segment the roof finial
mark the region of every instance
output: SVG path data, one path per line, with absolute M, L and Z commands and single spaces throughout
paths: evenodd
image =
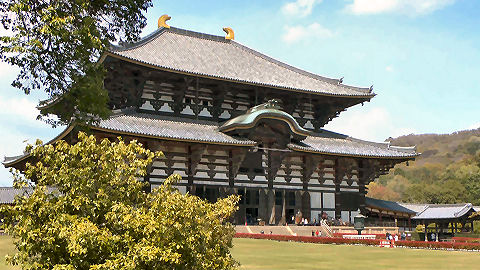
M 170 28 L 170 26 L 166 24 L 166 21 L 170 20 L 172 18 L 166 14 L 162 15 L 158 20 L 158 28 L 162 28 L 160 27 L 166 28 Z
M 371 85 L 369 89 L 370 92 L 374 91 L 373 90 L 373 85 Z
M 232 28 L 228 27 L 224 27 L 223 30 L 223 31 L 227 33 L 227 36 L 226 34 L 225 39 L 230 40 L 234 40 L 234 32 Z
M 338 84 L 342 84 L 343 83 L 344 77 L 341 77 L 339 80 Z

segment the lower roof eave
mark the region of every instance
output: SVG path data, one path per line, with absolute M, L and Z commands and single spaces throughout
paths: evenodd
M 463 216 L 459 216 L 461 217 L 449 217 L 433 218 L 428 218 L 416 217 L 412 217 L 412 219 L 417 220 L 456 220 L 465 219 L 469 219 L 468 215 L 467 217 Z
M 46 145 L 54 143 L 62 139 L 72 131 L 75 126 L 75 124 L 72 124 L 67 127 L 67 128 L 54 138 L 46 143 L 45 143 L 42 145 Z M 30 152 L 17 158 L 7 162 L 2 162 L 5 168 L 12 167 L 16 164 L 25 160 L 31 156 Z
M 197 140 L 185 138 L 180 138 L 166 137 L 146 134 L 129 132 L 122 131 L 92 126 L 91 125 L 91 129 L 100 131 L 105 132 L 132 136 L 146 138 L 165 140 L 170 141 L 185 142 L 200 143 L 204 144 L 223 145 L 230 146 L 247 147 L 251 147 L 256 145 L 256 143 L 254 142 L 231 143 L 227 142 L 222 142 L 203 140 Z
M 360 158 L 373 159 L 393 159 L 401 161 L 415 160 L 415 158 L 420 155 L 418 154 L 411 156 L 386 156 L 366 155 L 356 154 L 340 153 L 328 152 L 320 151 L 290 147 L 291 150 L 299 152 L 303 152 L 316 154 L 323 155 L 337 156 L 346 157 Z

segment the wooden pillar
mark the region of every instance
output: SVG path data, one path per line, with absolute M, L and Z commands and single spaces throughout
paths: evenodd
M 436 238 L 435 236 L 435 241 L 438 242 L 439 232 L 439 230 L 438 221 L 435 221 L 435 234 Z
M 302 159 L 303 161 L 302 180 L 303 186 L 303 191 L 308 191 L 308 184 L 310 177 L 311 176 L 307 176 L 307 161 L 305 156 L 304 155 Z
M 335 161 L 334 175 L 335 193 L 335 219 L 341 219 L 341 212 L 340 189 L 340 185 L 343 179 L 343 175 L 341 171 L 339 159 L 337 158 Z
M 234 187 L 234 181 L 233 164 L 233 157 L 232 150 L 229 150 L 229 165 L 228 169 L 229 171 L 228 178 L 229 187 L 232 188 Z
M 195 105 L 195 109 L 194 113 L 197 120 L 200 112 L 199 107 L 199 98 L 198 94 L 199 88 L 199 79 L 200 78 L 196 77 L 196 81 L 195 94 L 195 99 L 194 101 Z
M 302 216 L 310 221 L 311 221 L 311 204 L 310 195 L 308 191 L 302 191 Z
M 275 224 L 275 195 L 273 189 L 270 189 L 270 187 L 267 191 L 267 209 L 268 221 L 267 219 L 268 224 Z
M 361 213 L 365 215 L 366 213 L 365 209 L 366 205 L 365 198 L 366 192 L 365 188 L 366 178 L 366 174 L 364 170 L 364 164 L 363 160 L 359 160 L 358 163 L 358 167 L 359 167 L 358 171 L 358 175 L 359 195 L 359 208 Z
M 265 189 L 260 189 L 259 192 L 259 217 L 266 223 L 268 223 L 269 219 L 268 210 L 268 199 L 267 194 L 265 191 Z
M 324 193 L 322 191 L 320 194 L 320 199 L 321 213 L 321 217 L 323 217 L 324 210 L 323 197 Z
M 424 223 L 423 221 L 424 225 L 425 229 L 424 227 L 425 233 L 425 242 L 428 242 L 428 237 L 427 230 L 428 224 L 425 220 Z
M 281 218 L 279 224 L 280 225 L 285 225 L 287 223 L 286 216 L 286 197 L 287 191 L 283 191 L 282 194 L 282 207 Z
M 153 171 L 152 166 L 152 164 L 151 164 L 146 167 L 146 176 L 145 174 L 144 179 L 145 187 L 144 185 L 143 189 L 146 193 L 150 193 L 151 191 L 151 185 L 150 180 L 151 172 Z
M 408 226 L 410 231 L 412 231 L 411 217 L 409 215 L 408 220 Z
M 188 145 L 187 148 L 187 162 L 188 160 L 187 169 L 188 188 L 189 191 L 192 191 L 193 183 L 193 176 L 192 157 L 192 150 L 190 145 Z
M 272 160 L 270 151 L 268 151 L 266 152 L 267 158 L 267 174 L 268 188 L 269 190 L 273 189 L 273 175 L 271 167 L 272 167 Z

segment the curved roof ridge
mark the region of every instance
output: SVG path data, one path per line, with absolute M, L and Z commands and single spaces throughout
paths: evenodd
M 460 210 L 454 213 L 454 215 L 458 217 L 458 216 L 462 216 L 466 213 L 472 208 L 473 208 L 472 204 L 470 203 L 466 203 Z
M 361 139 L 356 138 L 349 136 L 346 139 L 356 142 L 358 142 L 368 144 L 374 146 L 380 147 L 384 149 L 388 149 L 389 147 L 390 146 L 388 142 L 374 142 Z
M 342 79 L 334 79 L 323 76 L 298 68 L 276 59 L 265 54 L 250 48 L 236 41 L 228 40 L 223 36 L 219 36 L 172 27 L 168 28 L 162 27 L 135 42 L 129 44 L 113 45 L 107 50 L 106 54 L 122 56 L 147 64 L 151 63 L 147 61 L 123 55 L 133 53 L 131 51 L 151 43 L 164 33 L 170 33 L 217 42 L 230 45 L 242 50 L 247 54 L 250 54 L 254 57 L 258 57 L 271 64 L 277 66 L 282 69 L 288 70 L 294 74 L 298 74 L 320 82 L 325 83 L 343 90 L 338 91 L 338 93 L 318 91 L 307 87 L 289 85 L 278 85 L 275 83 L 247 80 L 240 78 L 234 78 L 224 77 L 223 75 L 200 72 L 192 72 L 202 75 L 221 78 L 219 79 L 230 79 L 242 82 L 251 83 L 268 86 L 279 87 L 287 89 L 294 89 L 311 92 L 316 92 L 335 95 L 343 95 L 355 97 L 371 98 L 376 95 L 371 88 L 353 86 L 342 84 Z M 181 71 L 190 72 L 179 67 L 157 64 L 152 64 L 162 68 L 169 69 L 173 71 Z M 351 94 L 347 91 L 352 91 Z M 340 92 L 347 92 L 343 94 Z
M 275 119 L 283 121 L 287 123 L 290 128 L 290 131 L 297 135 L 297 139 L 304 139 L 312 133 L 300 126 L 293 116 L 284 111 L 280 110 L 277 104 L 278 101 L 274 100 L 271 100 L 267 102 L 256 106 L 251 108 L 245 113 L 241 115 L 234 117 L 230 119 L 224 123 L 219 127 L 219 131 L 226 133 L 234 130 L 241 129 L 250 129 L 255 126 L 260 120 L 265 118 L 270 119 Z
M 318 80 L 330 83 L 338 86 L 348 88 L 357 91 L 370 94 L 375 95 L 370 88 L 362 87 L 358 87 L 342 84 L 342 80 L 338 79 L 330 78 L 313 73 L 288 64 L 272 57 L 268 55 L 255 50 L 251 48 L 236 41 L 231 41 L 232 44 L 245 50 L 255 55 L 280 66 L 301 74 L 307 76 L 314 78 Z
M 110 49 L 114 52 L 118 52 L 125 51 L 137 48 L 147 43 L 162 33 L 165 32 L 166 28 L 162 27 L 161 27 L 149 34 L 132 43 L 125 43 L 117 45 L 112 44 L 110 45 Z
M 188 36 L 205 39 L 213 41 L 223 42 L 225 43 L 234 42 L 230 40 L 226 40 L 224 36 L 215 35 L 189 30 L 178 28 L 172 26 L 169 28 L 160 27 L 151 33 L 135 42 L 122 45 L 111 45 L 111 48 L 116 52 L 125 51 L 137 48 L 149 42 L 165 32 L 170 32 L 183 35 Z

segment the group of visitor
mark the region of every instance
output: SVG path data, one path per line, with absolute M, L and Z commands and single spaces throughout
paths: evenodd
M 400 238 L 399 240 L 399 235 L 397 234 L 393 234 L 393 235 L 387 232 L 386 235 L 386 240 L 393 241 L 403 240 L 402 241 L 406 240 L 406 236 L 405 232 L 403 232 L 400 234 Z

